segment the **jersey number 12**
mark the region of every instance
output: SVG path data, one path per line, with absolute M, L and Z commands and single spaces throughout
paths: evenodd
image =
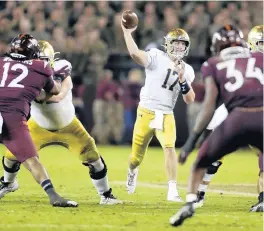
M 165 79 L 162 85 L 162 89 L 163 88 L 167 89 L 167 85 L 169 77 L 170 77 L 172 71 L 171 69 L 167 69 L 167 74 Z M 173 83 L 173 84 L 169 86 L 168 90 L 173 91 L 173 89 L 176 85 L 178 82 L 178 77 Z M 172 74 L 173 76 L 177 74 L 176 70 L 175 72 L 174 70 Z
M 20 84 L 19 82 L 23 80 L 23 79 L 27 77 L 28 73 L 28 68 L 25 66 L 19 63 L 17 63 L 11 66 L 11 69 L 10 67 L 10 63 L 8 62 L 3 65 L 4 69 L 3 76 L 2 74 L 2 79 L 0 83 L 0 87 L 4 87 L 7 85 L 5 84 L 8 76 L 9 69 L 14 70 L 12 71 L 17 71 L 18 69 L 22 70 L 22 73 L 20 74 L 10 82 L 7 86 L 7 87 L 24 88 L 24 85 Z

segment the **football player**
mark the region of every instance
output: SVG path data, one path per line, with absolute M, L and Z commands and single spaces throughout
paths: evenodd
M 170 219 L 170 224 L 174 226 L 178 226 L 182 224 L 184 220 L 194 215 L 194 204 L 197 199 L 197 189 L 207 168 L 214 162 L 226 155 L 233 152 L 239 148 L 251 145 L 257 148 L 263 152 L 263 86 L 264 82 L 263 75 L 263 54 L 259 52 L 254 53 L 250 53 L 241 31 L 232 25 L 226 25 L 214 34 L 212 40 L 212 50 L 215 55 L 202 65 L 202 72 L 205 79 L 205 85 L 206 93 L 204 103 L 202 109 L 199 114 L 192 132 L 180 153 L 179 162 L 183 164 L 194 148 L 197 141 L 200 135 L 209 123 L 214 113 L 216 106 L 219 101 L 224 103 L 229 113 L 227 117 L 212 133 L 202 144 L 192 168 L 186 200 L 187 203 Z
M 207 189 L 209 184 L 214 176 L 217 172 L 219 168 L 222 164 L 222 160 L 216 160 L 218 161 L 212 163 L 207 169 L 205 174 L 204 175 L 201 183 L 199 184 L 197 198 L 197 202 L 195 203 L 195 207 L 202 207 L 204 203 L 205 195 Z M 228 112 L 224 104 L 220 105 L 215 111 L 213 116 L 205 131 L 203 132 L 201 144 L 212 132 L 212 131 L 224 121 L 228 115 Z
M 75 115 L 75 110 L 72 101 L 72 93 L 71 64 L 66 60 L 54 60 L 54 48 L 46 41 L 39 41 L 40 49 L 41 49 L 40 58 L 49 61 L 54 71 L 54 75 L 57 79 L 60 78 L 62 82 L 62 87 L 60 93 L 55 96 L 51 96 L 44 91 L 43 90 L 35 102 L 32 103 L 31 110 L 31 117 L 28 122 L 29 129 L 36 147 L 39 150 L 50 144 L 58 144 L 64 146 L 74 153 L 78 153 L 83 165 L 87 166 L 89 168 L 89 172 L 92 182 L 101 198 L 100 204 L 116 204 L 121 202 L 114 197 L 108 181 L 107 170 L 106 164 L 98 151 L 93 138 L 88 133 Z M 12 154 L 11 152 L 7 151 L 3 159 L 4 175 L 1 179 L 2 183 L 0 187 L 0 198 L 10 192 L 12 192 L 18 189 L 18 184 L 16 178 L 19 168 L 14 169 L 12 166 L 20 164 Z M 7 168 L 7 162 L 9 167 Z
M 214 175 L 215 175 L 223 161 L 219 160 L 211 164 L 207 170 L 203 178 L 202 183 L 200 183 L 198 188 L 197 203 L 195 203 L 195 207 L 199 207 L 203 206 L 206 192 L 208 186 Z M 249 33 L 248 38 L 248 42 L 251 52 L 263 52 L 263 42 L 264 38 L 263 35 L 263 25 L 259 25 L 254 27 L 253 27 Z M 203 140 L 205 140 L 213 130 L 225 120 L 228 114 L 228 113 L 223 103 L 218 109 L 216 109 L 215 113 L 207 128 L 204 132 Z M 259 172 L 258 188 L 259 194 L 258 199 L 258 203 L 251 207 L 250 211 L 254 212 L 258 211 L 259 212 L 263 211 L 263 153 L 258 153 L 260 173 Z
M 260 25 L 253 27 L 250 31 L 248 35 L 248 43 L 252 52 L 262 52 L 263 54 L 264 48 L 264 43 L 263 28 L 264 30 L 263 25 Z
M 43 87 L 50 95 L 58 95 L 61 88 L 61 83 L 53 80 L 53 72 L 48 62 L 42 60 L 38 60 L 40 53 L 38 41 L 34 37 L 29 34 L 20 34 L 11 41 L 10 50 L 5 56 L 0 58 L 1 87 L 0 88 L 0 135 L 3 143 L 8 149 L 14 153 L 13 157 L 17 161 L 7 160 L 3 160 L 3 165 L 7 182 L 4 182 L 0 187 L 1 190 L 9 186 L 8 180 L 19 170 L 21 163 L 29 170 L 36 181 L 48 195 L 51 205 L 59 207 L 77 207 L 79 203 L 63 199 L 55 190 L 46 170 L 39 160 L 37 151 L 34 145 L 28 129 L 27 119 L 30 112 L 30 104 L 39 94 Z M 11 187 L 13 191 L 17 186 L 14 183 Z
M 173 110 L 179 94 L 181 93 L 186 104 L 194 102 L 195 94 L 191 86 L 195 76 L 193 68 L 188 64 L 183 61 L 184 56 L 187 56 L 190 48 L 190 40 L 188 35 L 184 30 L 179 28 L 171 30 L 165 37 L 164 52 L 155 48 L 147 51 L 140 50 L 136 44 L 132 36 L 132 32 L 136 30 L 136 27 L 132 29 L 127 29 L 120 23 L 123 30 L 125 42 L 129 53 L 133 60 L 144 67 L 146 76 L 145 83 L 141 90 L 139 105 L 137 111 L 137 118 L 134 127 L 133 135 L 132 152 L 129 161 L 129 165 L 126 186 L 128 193 L 134 193 L 136 186 L 136 182 L 140 165 L 146 153 L 149 144 L 154 134 L 162 146 L 165 158 L 165 166 L 168 179 L 168 186 L 167 201 L 182 202 L 177 189 L 176 178 L 177 163 L 175 150 L 176 132 L 175 120 Z
M 248 35 L 248 42 L 251 52 L 264 52 L 264 29 L 263 25 L 257 25 L 251 29 Z M 258 183 L 258 192 L 259 194 L 257 203 L 251 207 L 250 211 L 253 212 L 263 212 L 264 210 L 264 204 L 263 200 L 264 194 L 264 190 L 263 183 L 264 185 L 263 176 L 263 153 L 260 152 L 258 155 L 259 155 L 259 170 L 260 168 Z

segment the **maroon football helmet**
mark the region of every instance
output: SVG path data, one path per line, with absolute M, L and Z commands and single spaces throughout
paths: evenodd
M 212 39 L 211 52 L 215 55 L 219 53 L 222 50 L 226 48 L 231 47 L 238 46 L 247 47 L 247 45 L 243 37 L 243 34 L 241 30 L 232 25 L 226 25 L 222 27 L 218 30 L 218 31 L 214 33 Z
M 40 50 L 38 43 L 38 42 L 32 35 L 28 34 L 20 34 L 11 41 L 10 48 L 10 53 L 14 53 L 23 55 L 27 58 L 25 59 L 35 59 L 39 58 Z

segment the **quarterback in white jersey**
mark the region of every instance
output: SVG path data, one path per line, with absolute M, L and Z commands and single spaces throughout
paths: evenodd
M 140 97 L 140 101 L 139 105 L 144 108 L 154 111 L 161 111 L 165 114 L 169 114 L 173 113 L 173 110 L 180 92 L 181 91 L 180 86 L 178 83 L 179 79 L 177 72 L 175 69 L 175 63 L 171 59 L 168 54 L 160 50 L 154 48 L 146 51 L 147 57 L 147 61 L 145 67 L 145 74 L 146 76 L 145 83 L 141 90 Z M 185 64 L 184 77 L 189 84 L 193 81 L 195 76 L 193 68 L 188 64 L 183 61 L 180 61 Z
M 54 61 L 54 51 L 52 46 L 46 41 L 38 41 L 41 49 L 41 59 L 47 59 L 53 68 L 54 72 L 54 79 L 61 80 L 62 82 L 61 92 L 55 97 L 49 95 L 43 90 L 35 102 L 32 103 L 31 108 L 31 117 L 28 122 L 29 130 L 37 150 L 39 150 L 49 145 L 54 144 L 61 145 L 67 148 L 74 153 L 78 153 L 83 165 L 88 167 L 92 182 L 101 198 L 100 204 L 116 204 L 122 202 L 113 197 L 112 190 L 109 186 L 106 165 L 103 159 L 99 154 L 93 138 L 88 133 L 75 115 L 75 109 L 72 100 L 72 89 L 71 70 L 72 68 L 71 63 L 66 60 L 60 60 Z M 2 184 L 0 188 L 0 199 L 6 194 L 19 188 L 16 178 L 19 168 L 14 172 L 10 166 L 7 169 L 4 165 L 4 177 L 1 178 Z M 11 152 L 7 151 L 4 158 L 11 163 L 17 163 L 17 161 Z
M 182 29 L 178 28 L 171 31 L 165 36 L 165 52 L 157 49 L 152 49 L 147 51 L 139 50 L 131 34 L 137 28 L 127 29 L 121 24 L 125 40 L 129 53 L 133 60 L 145 67 L 146 78 L 140 94 L 140 101 L 137 112 L 137 118 L 134 126 L 132 148 L 132 152 L 129 161 L 129 166 L 126 186 L 128 193 L 134 193 L 136 186 L 136 181 L 138 174 L 138 168 L 142 161 L 152 138 L 155 134 L 163 149 L 165 157 L 165 163 L 168 180 L 168 189 L 167 200 L 177 202 L 182 202 L 177 190 L 176 177 L 177 162 L 175 149 L 176 133 L 175 119 L 173 114 L 173 110 L 180 91 L 186 104 L 193 103 L 195 96 L 191 83 L 195 77 L 193 68 L 181 59 L 187 55 L 190 47 L 190 40 L 188 34 Z

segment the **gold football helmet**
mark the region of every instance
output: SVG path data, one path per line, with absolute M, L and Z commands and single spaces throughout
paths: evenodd
M 165 47 L 167 53 L 172 60 L 179 59 L 177 60 L 184 58 L 182 57 L 187 56 L 190 48 L 190 39 L 188 34 L 187 33 L 187 32 L 180 28 L 177 28 L 172 30 L 164 37 L 165 41 L 164 47 Z M 184 51 L 175 51 L 173 44 L 174 41 L 184 41 L 186 46 Z
M 40 50 L 40 59 L 47 59 L 50 63 L 51 67 L 54 67 L 55 55 L 57 53 L 55 53 L 53 48 L 51 44 L 48 42 L 44 40 L 40 40 L 39 42 Z
M 262 52 L 263 54 L 263 44 L 264 40 L 263 31 L 263 25 L 259 25 L 254 27 L 250 30 L 250 31 L 248 35 L 248 41 L 250 48 L 252 52 Z

